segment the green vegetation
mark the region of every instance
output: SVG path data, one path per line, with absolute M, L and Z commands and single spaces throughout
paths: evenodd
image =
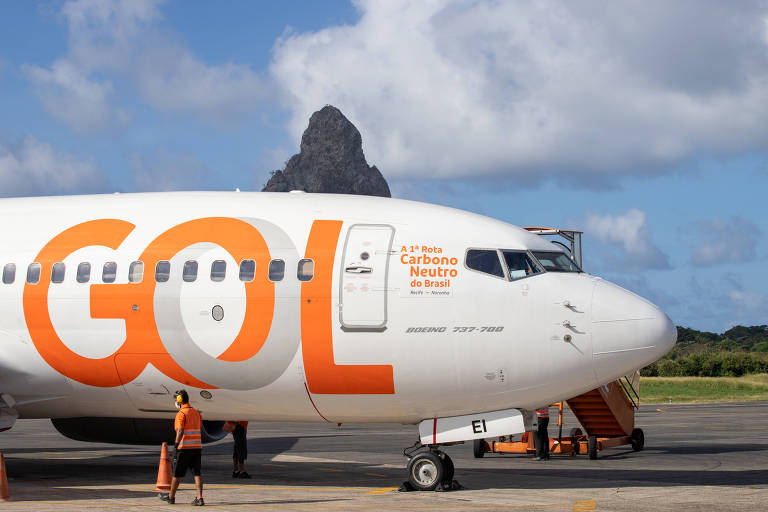
M 641 375 L 647 377 L 738 377 L 744 375 L 768 372 L 768 326 L 736 326 L 720 334 L 700 331 L 678 326 L 678 341 L 675 347 L 662 359 L 642 369 Z
M 669 403 L 670 399 L 675 403 L 750 401 L 768 400 L 768 375 L 749 375 L 741 377 L 721 377 L 717 378 L 701 377 L 642 377 L 640 383 L 640 391 L 641 403 Z

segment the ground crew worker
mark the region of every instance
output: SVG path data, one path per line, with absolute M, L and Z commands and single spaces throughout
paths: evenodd
M 545 460 L 549 460 L 549 438 L 548 434 L 549 412 L 548 406 L 536 410 L 538 424 L 538 428 L 534 436 L 534 442 L 536 450 L 536 456 L 532 459 L 536 461 Z
M 201 476 L 201 454 L 202 448 L 201 435 L 202 421 L 200 413 L 189 404 L 189 398 L 186 390 L 181 390 L 174 393 L 175 406 L 179 410 L 175 418 L 174 427 L 176 431 L 175 445 L 176 455 L 176 462 L 170 491 L 168 495 L 161 495 L 161 499 L 171 504 L 175 504 L 175 495 L 181 480 L 186 474 L 187 470 L 191 470 L 195 481 L 196 497 L 191 505 L 198 506 L 203 506 L 204 502 L 202 494 L 203 488 Z
M 230 420 L 225 423 L 223 429 L 233 435 L 234 444 L 233 459 L 233 469 L 232 478 L 239 478 L 250 479 L 251 477 L 245 469 L 245 461 L 247 458 L 247 431 L 248 421 L 236 421 Z

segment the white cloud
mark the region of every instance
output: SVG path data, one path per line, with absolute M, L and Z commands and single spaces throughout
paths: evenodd
M 285 92 L 293 114 L 291 130 L 297 141 L 310 113 L 328 102 L 340 108 L 361 130 L 369 159 L 388 174 L 427 177 L 466 177 L 481 174 L 531 175 L 546 170 L 568 180 L 576 173 L 614 174 L 652 172 L 691 156 L 700 149 L 719 154 L 768 146 L 764 126 L 768 113 L 768 51 L 763 20 L 766 6 L 758 2 L 607 3 L 603 2 L 399 1 L 357 0 L 361 16 L 357 24 L 332 27 L 309 33 L 288 33 L 276 44 L 271 71 Z
M 136 44 L 140 34 L 147 29 L 150 23 L 160 18 L 157 6 L 162 0 L 80 0 L 66 2 L 60 12 L 68 27 L 68 50 L 66 55 L 56 60 L 49 68 L 28 64 L 22 66 L 22 70 L 29 80 L 36 85 L 43 106 L 52 116 L 78 131 L 102 131 L 114 123 L 123 124 L 130 118 L 125 109 L 116 104 L 117 98 L 112 81 L 103 76 L 109 72 L 122 72 L 135 58 Z
M 678 304 L 669 312 L 678 325 L 689 326 L 714 332 L 723 332 L 736 325 L 760 325 L 766 323 L 766 311 L 768 311 L 768 294 L 761 291 L 747 289 L 741 282 L 742 278 L 734 274 L 721 274 L 713 272 L 699 272 L 690 277 L 687 291 Z
M 212 172 L 201 162 L 191 155 L 179 154 L 161 150 L 148 155 L 132 154 L 130 159 L 134 174 L 134 184 L 136 192 L 184 190 L 199 189 Z
M 174 112 L 191 112 L 206 120 L 220 121 L 245 115 L 259 106 L 258 102 L 264 98 L 265 83 L 255 71 L 246 66 L 229 63 L 216 66 L 210 66 L 201 61 L 185 49 L 177 46 L 163 47 L 142 53 L 135 71 L 138 87 L 144 99 L 150 104 L 159 110 Z
M 61 13 L 68 26 L 68 50 L 48 68 L 34 65 L 26 65 L 22 68 L 28 78 L 37 86 L 42 103 L 51 115 L 80 131 L 97 131 L 116 123 L 121 124 L 128 120 L 126 109 L 120 106 L 133 84 L 142 100 L 159 110 L 191 114 L 206 120 L 221 121 L 244 116 L 256 108 L 267 87 L 263 79 L 248 66 L 228 62 L 220 65 L 209 65 L 196 57 L 186 48 L 174 40 L 173 34 L 162 31 L 157 25 L 162 19 L 160 8 L 165 0 L 70 0 L 62 7 Z
M 731 310 L 735 319 L 734 324 L 751 325 L 758 321 L 758 325 L 765 323 L 765 316 L 768 309 L 768 295 L 753 291 L 735 289 L 728 291 L 727 296 L 731 304 Z
M 760 229 L 751 222 L 739 217 L 734 217 L 727 221 L 718 219 L 712 220 L 700 220 L 693 226 L 696 239 L 701 242 L 693 248 L 691 260 L 695 265 L 706 266 L 722 263 L 750 261 L 756 257 L 757 236 L 761 233 Z
M 128 114 L 122 109 L 111 104 L 114 91 L 110 81 L 99 82 L 91 79 L 68 60 L 60 59 L 53 64 L 50 70 L 38 66 L 26 65 L 21 68 L 27 77 L 37 84 L 41 101 L 44 107 L 51 115 L 79 131 L 93 131 L 106 128 L 113 122 L 123 123 L 128 120 Z
M 620 257 L 613 262 L 613 266 L 625 270 L 658 269 L 668 269 L 670 266 L 667 255 L 651 243 L 645 213 L 637 209 L 629 209 L 625 215 L 607 215 L 591 214 L 586 217 L 584 224 L 585 235 L 616 247 L 619 251 Z
M 162 19 L 159 7 L 167 0 L 68 0 L 60 11 L 68 25 L 68 58 L 74 62 L 76 66 L 87 72 L 97 69 L 122 69 L 125 64 L 124 60 L 131 58 L 136 49 L 137 42 L 147 31 L 152 23 Z
M 53 147 L 32 137 L 27 137 L 17 144 L 0 144 L 0 180 L 3 184 L 2 196 L 24 196 L 95 191 L 103 188 L 103 180 L 91 161 L 83 161 L 72 155 L 56 151 Z

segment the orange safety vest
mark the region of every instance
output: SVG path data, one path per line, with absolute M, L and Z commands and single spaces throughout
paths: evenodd
M 175 431 L 182 430 L 182 436 L 178 448 L 181 449 L 202 449 L 201 435 L 202 419 L 199 412 L 188 404 L 183 404 L 177 414 L 175 420 Z
M 232 433 L 235 429 L 238 423 L 244 428 L 242 429 L 247 429 L 248 423 L 247 421 L 239 421 L 239 422 L 232 420 L 230 420 L 224 423 L 223 429 L 227 432 Z
M 536 413 L 537 417 L 542 418 L 549 418 L 549 409 L 550 408 L 546 407 L 544 408 L 540 408 L 536 410 Z

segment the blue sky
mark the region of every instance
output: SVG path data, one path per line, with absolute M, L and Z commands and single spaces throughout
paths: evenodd
M 5 196 L 190 189 L 257 190 L 295 151 L 310 114 L 328 103 L 339 107 L 361 131 L 367 160 L 382 171 L 396 197 L 434 202 L 478 212 L 519 225 L 547 225 L 584 230 L 584 269 L 627 287 L 659 304 L 678 325 L 721 332 L 735 324 L 768 324 L 768 209 L 765 198 L 768 187 L 768 9 L 764 2 L 594 2 L 438 1 L 214 2 L 166 0 L 4 2 L 0 8 L 0 172 Z

